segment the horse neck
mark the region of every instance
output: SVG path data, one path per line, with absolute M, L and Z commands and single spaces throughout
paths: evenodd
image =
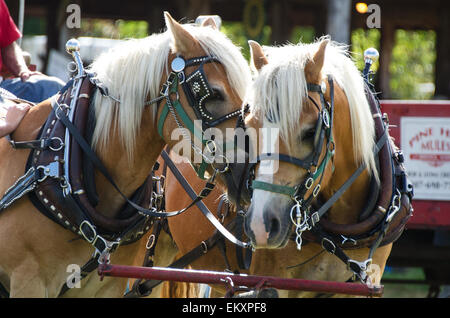
M 97 152 L 99 157 L 121 191 L 129 198 L 145 181 L 151 172 L 152 168 L 155 163 L 165 144 L 159 136 L 150 112 L 145 112 L 143 118 L 140 131 L 136 137 L 136 146 L 131 162 L 125 152 L 117 133 L 114 133 L 109 140 L 108 146 L 106 150 L 102 152 Z M 125 200 L 110 183 L 103 176 L 100 172 L 96 171 L 95 179 L 99 200 L 96 210 L 108 217 L 116 217 Z

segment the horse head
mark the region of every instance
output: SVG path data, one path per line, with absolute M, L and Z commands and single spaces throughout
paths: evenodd
M 95 105 L 97 122 L 93 136 L 93 145 L 101 148 L 111 141 L 111 134 L 115 131 L 119 136 L 122 151 L 128 154 L 128 162 L 133 162 L 134 158 L 145 158 L 152 164 L 166 144 L 175 152 L 188 159 L 202 178 L 222 171 L 224 175 L 228 168 L 228 161 L 224 152 L 234 147 L 232 132 L 227 133 L 228 128 L 232 131 L 241 112 L 242 101 L 251 79 L 250 70 L 239 49 L 222 33 L 217 29 L 213 19 L 207 19 L 200 25 L 179 24 L 165 11 L 167 31 L 144 39 L 126 41 L 98 58 L 91 67 L 97 77 L 117 100 L 96 94 Z M 108 160 L 109 155 L 105 155 L 102 159 Z
M 249 93 L 250 114 L 246 119 L 246 125 L 259 130 L 258 155 L 253 165 L 251 173 L 253 180 L 249 181 L 253 192 L 251 203 L 247 213 L 245 226 L 247 234 L 256 248 L 277 248 L 285 246 L 294 227 L 299 231 L 304 231 L 308 226 L 307 222 L 315 204 L 320 200 L 329 198 L 363 160 L 367 165 L 367 173 L 358 179 L 354 186 L 362 188 L 366 185 L 368 174 L 373 172 L 375 168 L 372 150 L 374 131 L 373 122 L 364 93 L 363 80 L 358 71 L 344 50 L 325 37 L 313 44 L 289 45 L 282 47 L 262 49 L 255 41 L 251 43 L 253 65 L 259 72 Z M 343 223 L 355 217 L 350 210 L 338 213 L 330 213 L 329 217 Z M 364 200 L 365 196 L 361 195 L 353 200 L 359 202 Z

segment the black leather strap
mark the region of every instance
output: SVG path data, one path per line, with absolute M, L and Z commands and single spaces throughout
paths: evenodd
M 366 168 L 365 164 L 361 164 L 357 169 L 331 197 L 322 205 L 316 213 L 317 213 L 319 220 L 328 210 L 343 194 L 354 182 L 361 174 Z M 388 134 L 386 129 L 384 133 L 379 139 L 374 150 L 374 154 L 376 155 L 386 143 L 388 140 Z
M 200 201 L 194 202 L 200 210 L 213 225 L 229 240 L 233 243 L 240 246 L 245 248 L 249 247 L 249 244 L 239 240 L 222 225 L 217 219 L 212 212 L 208 209 L 204 203 Z M 167 152 L 164 149 L 161 154 L 167 165 L 178 181 L 183 187 L 189 196 L 194 200 L 197 196 L 194 190 L 187 181 L 178 169 L 170 158 Z

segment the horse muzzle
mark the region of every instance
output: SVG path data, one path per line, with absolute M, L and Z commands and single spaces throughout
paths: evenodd
M 246 215 L 244 228 L 247 235 L 250 239 L 252 244 L 255 248 L 282 248 L 287 244 L 290 234 L 292 226 L 290 219 L 290 212 L 292 203 L 288 196 L 286 199 L 271 195 L 266 193 L 266 197 L 270 197 L 268 203 L 261 206 L 260 201 L 254 197 Z

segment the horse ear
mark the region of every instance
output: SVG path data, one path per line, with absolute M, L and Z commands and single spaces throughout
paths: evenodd
M 262 48 L 258 42 L 249 39 L 248 43 L 250 47 L 251 59 L 251 61 L 252 67 L 258 71 L 265 65 L 269 63 L 268 62 L 266 56 L 265 56 Z
M 208 18 L 204 20 L 201 24 L 202 27 L 206 27 L 208 26 L 212 27 L 212 28 L 217 30 L 218 29 L 217 25 L 215 21 L 212 17 L 208 17 Z
M 172 35 L 173 41 L 173 47 L 176 53 L 188 53 L 193 51 L 198 43 L 196 39 L 186 30 L 184 29 L 182 25 L 175 21 L 169 13 L 165 11 L 164 14 L 165 22 L 168 29 Z
M 326 46 L 330 43 L 329 39 L 325 39 L 319 44 L 319 48 L 314 55 L 312 60 L 308 62 L 306 66 L 305 67 L 305 72 L 307 76 L 308 76 L 310 81 L 315 82 L 319 80 L 320 78 L 320 73 L 322 69 L 324 62 L 325 56 L 325 52 Z

